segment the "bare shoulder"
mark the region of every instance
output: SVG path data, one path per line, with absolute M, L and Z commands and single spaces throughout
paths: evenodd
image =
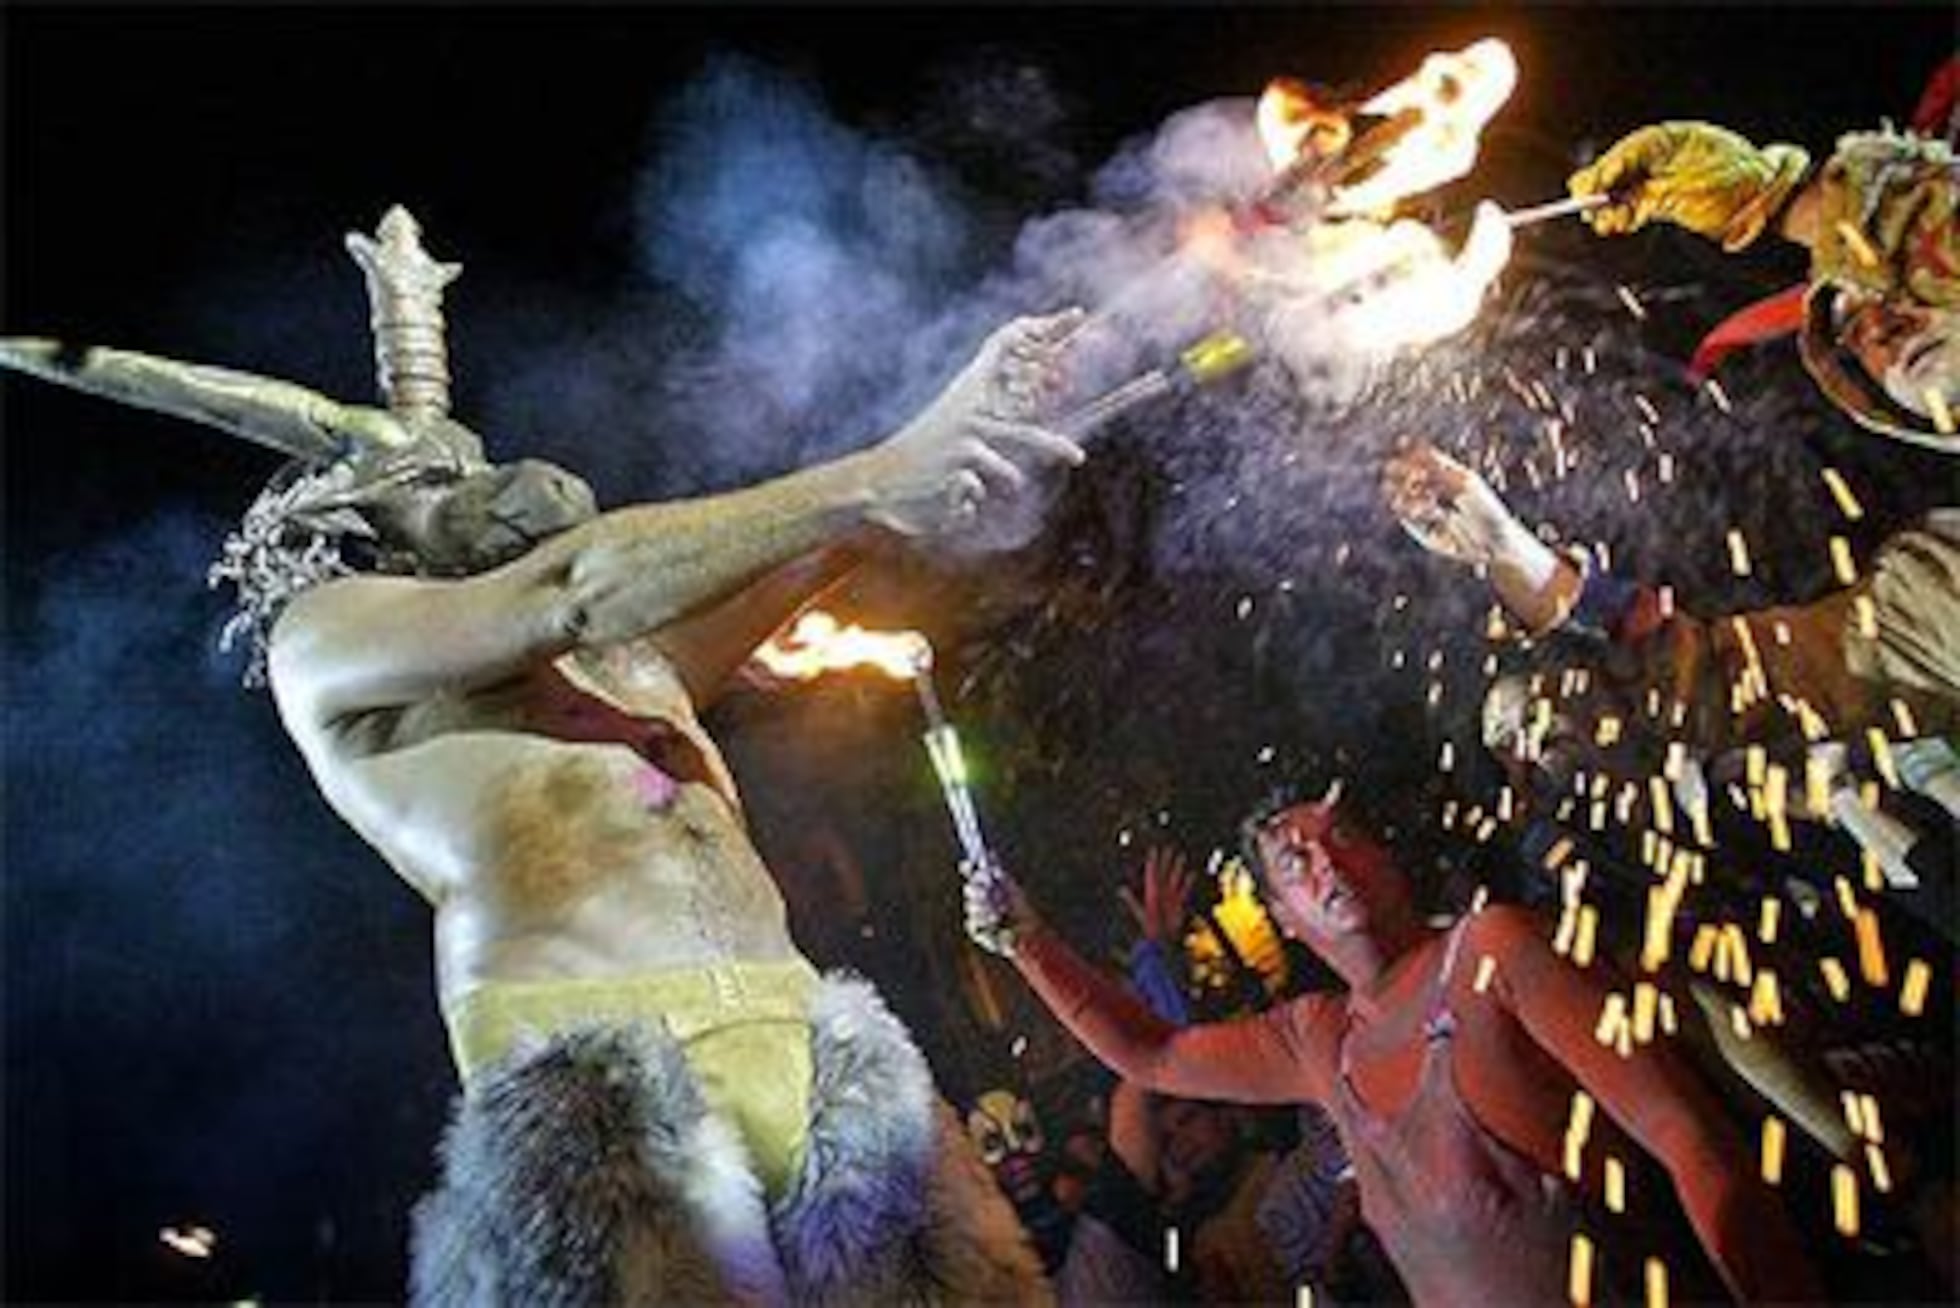
M 426 607 L 445 584 L 412 577 L 359 574 L 329 580 L 306 590 L 286 605 L 271 630 L 267 651 L 268 681 L 284 712 L 307 704 L 354 648 L 377 641 L 388 630 L 398 627 L 403 616 Z
M 1481 945 L 1487 948 L 1512 948 L 1546 943 L 1545 925 L 1537 914 L 1519 905 L 1499 904 L 1487 907 L 1477 913 L 1466 928 L 1467 944 Z

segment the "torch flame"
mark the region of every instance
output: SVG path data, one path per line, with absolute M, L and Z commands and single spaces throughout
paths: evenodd
M 1276 78 L 1265 88 L 1256 108 L 1257 130 L 1268 157 L 1276 171 L 1283 171 L 1308 158 L 1325 158 L 1347 147 L 1352 134 L 1346 115 L 1336 108 L 1321 104 L 1304 84 L 1292 78 Z
M 1340 189 L 1336 208 L 1349 214 L 1378 211 L 1407 196 L 1419 194 L 1466 175 L 1476 162 L 1481 131 L 1514 90 L 1519 75 L 1514 55 L 1502 40 L 1484 39 L 1458 52 L 1440 52 L 1429 55 L 1414 74 L 1381 92 L 1361 106 L 1363 112 L 1391 117 L 1413 109 L 1420 117 L 1415 126 L 1382 152 L 1380 169 L 1353 186 Z
M 1507 264 L 1512 250 L 1512 231 L 1500 207 L 1485 201 L 1477 207 L 1471 230 L 1462 249 L 1452 259 L 1428 227 L 1398 221 L 1388 232 L 1404 231 L 1408 253 L 1385 272 L 1378 289 L 1336 313 L 1343 333 L 1363 350 L 1378 351 L 1437 342 L 1465 328 L 1476 318 L 1486 291 Z
M 780 634 L 756 650 L 755 657 L 770 673 L 782 679 L 800 681 L 815 679 L 825 673 L 869 666 L 897 680 L 909 680 L 931 665 L 932 649 L 923 635 L 915 631 L 879 632 L 840 623 L 835 617 L 819 609 L 801 616 L 789 632 Z
M 1322 159 L 1331 159 L 1355 144 L 1357 154 L 1370 153 L 1370 142 L 1379 147 L 1369 160 L 1357 161 L 1361 175 L 1335 189 L 1333 215 L 1380 213 L 1399 201 L 1466 175 L 1476 162 L 1481 131 L 1514 90 L 1519 70 L 1508 46 L 1498 39 L 1484 39 L 1460 51 L 1430 53 L 1414 74 L 1384 89 L 1358 107 L 1358 113 L 1388 118 L 1390 130 L 1373 129 L 1356 142 L 1348 112 L 1320 103 L 1302 83 L 1286 77 L 1272 80 L 1257 103 L 1256 122 L 1261 142 L 1276 171 L 1283 172 Z

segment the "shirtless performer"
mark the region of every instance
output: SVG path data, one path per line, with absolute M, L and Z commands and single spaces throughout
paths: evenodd
M 1642 1045 L 1626 1059 L 1592 1035 L 1606 989 L 1599 976 L 1557 957 L 1529 915 L 1494 906 L 1437 932 L 1416 914 L 1405 874 L 1331 795 L 1323 801 L 1291 804 L 1248 822 L 1248 836 L 1277 923 L 1323 958 L 1346 983 L 1345 993 L 1304 995 L 1248 1020 L 1174 1027 L 1067 947 L 998 867 L 973 870 L 967 884 L 968 930 L 980 944 L 1008 956 L 1049 1009 L 1104 1062 L 1131 1081 L 1164 1094 L 1255 1103 L 1316 1102 L 1330 1109 L 1355 1167 L 1364 1213 L 1419 1306 L 1566 1304 L 1573 1234 L 1584 1226 L 1604 1261 L 1588 1302 L 1607 1298 L 1600 1282 L 1640 1284 L 1643 1266 L 1625 1219 L 1593 1214 L 1606 1155 L 1630 1164 L 1642 1148 L 1664 1166 L 1701 1242 L 1733 1295 L 1749 1303 L 1812 1301 L 1820 1295 L 1800 1246 L 1746 1150 L 1682 1062 L 1660 1045 Z M 1563 1139 L 1578 1088 L 1596 1100 L 1579 1186 L 1566 1185 Z
M 329 804 L 435 909 L 436 987 L 465 1089 L 443 1147 L 444 1180 L 415 1213 L 411 1297 L 427 1304 L 1043 1300 L 1032 1249 L 935 1088 L 911 1037 L 863 981 L 821 977 L 796 949 L 778 890 L 750 842 L 733 780 L 696 711 L 776 627 L 879 538 L 944 539 L 1012 501 L 1027 469 L 1081 461 L 1078 447 L 1023 420 L 1074 318 L 1023 319 L 997 332 L 933 404 L 896 434 L 856 454 L 727 495 L 599 512 L 585 483 L 548 463 L 490 464 L 476 435 L 450 418 L 438 296 L 458 269 L 432 261 L 400 208 L 348 245 L 368 273 L 388 410 L 344 405 L 290 383 L 135 354 L 14 338 L 0 344 L 0 363 L 81 389 L 222 428 L 296 456 L 251 509 L 213 573 L 240 586 L 239 632 L 253 635 L 281 717 Z

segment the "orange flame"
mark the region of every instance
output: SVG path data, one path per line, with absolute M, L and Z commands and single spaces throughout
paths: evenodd
M 1382 153 L 1382 168 L 1357 184 L 1339 191 L 1336 208 L 1349 214 L 1379 211 L 1410 195 L 1419 194 L 1466 175 L 1476 162 L 1480 136 L 1487 123 L 1508 99 L 1517 82 L 1518 68 L 1510 48 L 1501 40 L 1485 39 L 1457 52 L 1440 52 L 1429 55 L 1414 74 L 1386 89 L 1361 106 L 1364 113 L 1392 116 L 1412 109 L 1421 115 L 1415 126 Z
M 1328 157 L 1346 148 L 1352 135 L 1347 116 L 1337 108 L 1320 104 L 1304 84 L 1292 78 L 1276 78 L 1267 86 L 1258 103 L 1256 113 L 1257 130 L 1268 157 L 1276 171 L 1284 171 L 1305 159 Z
M 1352 184 L 1336 188 L 1333 210 L 1337 215 L 1380 212 L 1400 200 L 1466 175 L 1475 164 L 1481 132 L 1516 87 L 1517 65 L 1509 48 L 1501 40 L 1485 39 L 1458 51 L 1429 54 L 1415 73 L 1385 89 L 1358 107 L 1358 113 L 1410 120 L 1380 152 L 1371 170 Z M 1257 103 L 1256 120 L 1261 142 L 1276 171 L 1283 172 L 1304 162 L 1336 156 L 1351 145 L 1352 129 L 1347 112 L 1319 103 L 1303 84 L 1287 77 L 1272 80 Z
M 1301 347 L 1313 354 L 1312 339 L 1334 339 L 1348 349 L 1369 353 L 1432 343 L 1468 327 L 1512 252 L 1511 228 L 1500 209 L 1480 204 L 1463 247 L 1453 255 L 1437 232 L 1411 219 L 1388 220 L 1394 203 L 1465 175 L 1476 163 L 1480 132 L 1509 97 L 1518 79 L 1515 60 L 1505 43 L 1489 38 L 1459 51 L 1430 54 L 1415 73 L 1378 93 L 1355 110 L 1385 120 L 1348 140 L 1348 114 L 1318 103 L 1303 85 L 1285 78 L 1271 82 L 1258 104 L 1257 121 L 1263 146 L 1280 173 L 1326 160 L 1332 199 L 1316 221 L 1293 226 L 1286 240 L 1256 239 L 1233 265 L 1215 256 L 1209 260 L 1269 297 L 1277 331 L 1299 313 Z
M 829 672 L 868 666 L 897 680 L 907 680 L 931 665 L 931 647 L 923 635 L 914 631 L 878 632 L 839 623 L 835 617 L 818 609 L 801 616 L 792 629 L 757 649 L 755 657 L 771 674 L 786 680 L 809 681 Z

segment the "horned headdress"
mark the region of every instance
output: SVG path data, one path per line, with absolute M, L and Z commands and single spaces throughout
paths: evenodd
M 346 247 L 366 275 L 381 392 L 387 408 L 344 404 L 305 387 L 271 377 L 111 348 L 76 346 L 45 338 L 0 337 L 0 365 L 71 388 L 216 428 L 288 456 L 290 461 L 253 504 L 211 571 L 211 582 L 234 581 L 242 606 L 223 633 L 224 644 L 249 631 L 256 651 L 248 682 L 260 679 L 264 634 L 286 601 L 318 581 L 353 570 L 340 553 L 347 537 L 372 541 L 376 534 L 360 507 L 383 491 L 436 467 L 465 471 L 486 466 L 481 439 L 449 416 L 449 382 L 441 299 L 462 266 L 435 261 L 421 245 L 419 226 L 398 204 L 386 212 L 373 236 L 348 233 Z

